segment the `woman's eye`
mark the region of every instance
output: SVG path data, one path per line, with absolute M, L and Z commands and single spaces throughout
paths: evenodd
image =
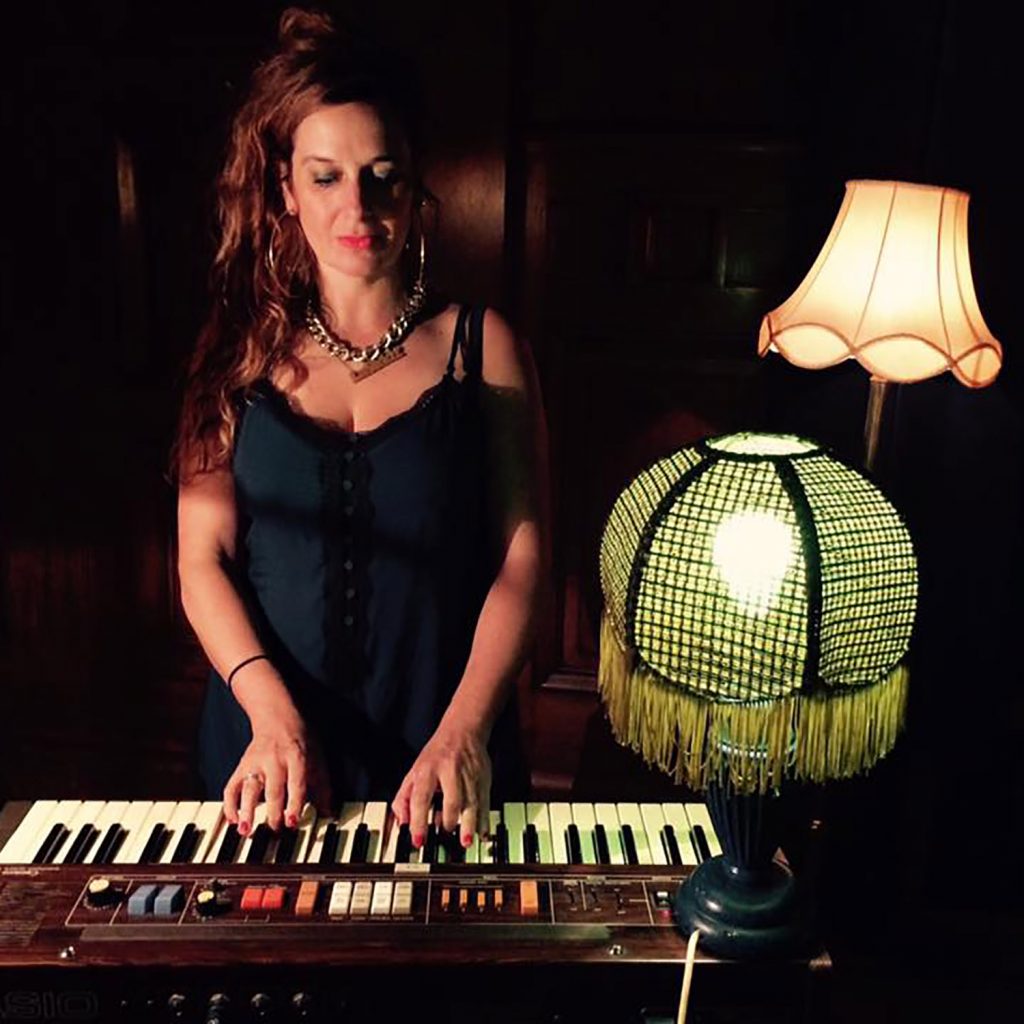
M 318 176 L 313 179 L 315 185 L 319 187 L 325 187 L 334 183 L 337 179 L 335 175 L 324 175 L 322 176 Z

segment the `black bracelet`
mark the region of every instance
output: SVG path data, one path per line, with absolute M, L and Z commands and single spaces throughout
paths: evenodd
M 256 654 L 245 659 L 235 666 L 228 675 L 226 682 L 227 686 L 230 692 L 233 679 L 240 670 L 251 663 L 260 660 L 270 660 L 266 654 Z

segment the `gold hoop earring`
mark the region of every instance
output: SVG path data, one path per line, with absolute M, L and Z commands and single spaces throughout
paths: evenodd
M 265 264 L 268 271 L 272 274 L 276 274 L 276 263 L 275 242 L 278 238 L 281 232 L 281 220 L 274 220 L 270 238 L 265 255 Z

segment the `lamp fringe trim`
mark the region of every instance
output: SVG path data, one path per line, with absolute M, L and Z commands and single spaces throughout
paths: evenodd
M 856 775 L 869 769 L 892 749 L 905 721 L 909 673 L 904 665 L 897 666 L 884 678 L 871 686 L 809 694 L 801 693 L 762 702 L 716 702 L 666 682 L 640 663 L 619 638 L 607 613 L 602 615 L 598 684 L 616 740 L 638 752 L 647 763 L 673 776 L 674 780 L 699 790 L 714 781 L 728 781 L 740 793 L 776 791 L 785 777 L 815 782 Z

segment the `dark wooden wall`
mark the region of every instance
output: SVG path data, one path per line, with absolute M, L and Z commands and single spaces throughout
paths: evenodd
M 534 344 L 552 435 L 555 532 L 552 614 L 543 627 L 524 712 L 539 793 L 612 792 L 611 765 L 641 788 L 664 785 L 612 749 L 594 693 L 597 537 L 614 494 L 651 457 L 710 430 L 761 426 L 804 431 L 857 458 L 867 376 L 854 364 L 815 374 L 754 355 L 758 319 L 796 286 L 826 236 L 848 178 L 877 177 L 933 182 L 968 189 L 974 280 L 987 321 L 1006 349 L 1006 366 L 993 388 L 970 393 L 947 375 L 901 392 L 879 476 L 909 516 L 921 555 L 922 593 L 910 726 L 897 752 L 868 779 L 836 787 L 830 800 L 830 858 L 859 883 L 833 886 L 834 908 L 853 924 L 878 921 L 859 910 L 871 897 L 895 917 L 937 920 L 940 905 L 960 924 L 1020 914 L 1023 889 L 1002 881 L 1020 869 L 1024 699 L 1016 644 L 1021 603 L 1021 308 L 1015 291 L 1021 219 L 1013 145 L 1020 87 L 1018 46 L 994 4 L 955 0 L 843 5 L 785 2 L 694 4 L 638 0 L 608 18 L 590 4 L 525 0 L 517 3 L 353 5 L 352 9 L 416 50 L 426 70 L 435 144 L 428 178 L 443 204 L 433 262 L 435 281 L 503 309 Z M 25 33 L 9 42 L 3 121 L 11 170 L 4 215 L 0 515 L 0 796 L 176 795 L 194 786 L 190 757 L 205 666 L 178 612 L 173 565 L 173 493 L 163 476 L 183 362 L 202 316 L 213 181 L 228 119 L 253 61 L 267 48 L 281 3 L 182 3 L 156 8 L 112 2 L 33 4 Z M 990 896 L 959 880 L 965 867 Z

